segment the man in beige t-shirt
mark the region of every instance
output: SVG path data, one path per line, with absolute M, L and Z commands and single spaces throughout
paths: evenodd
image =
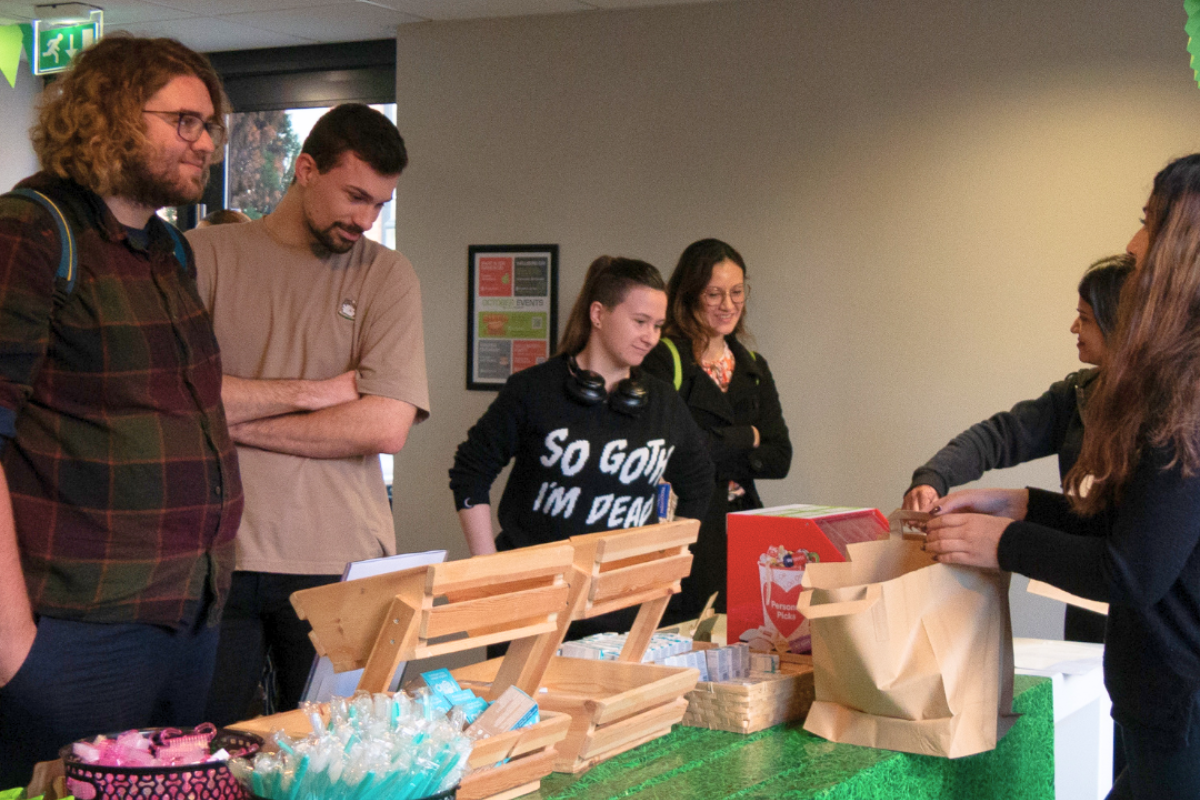
M 245 718 L 268 654 L 278 681 L 280 711 L 296 707 L 314 656 L 307 625 L 297 619 L 288 599 L 291 592 L 339 579 L 347 562 L 394 554 L 396 535 L 377 456 L 401 451 L 411 426 L 429 415 L 419 284 L 412 266 L 403 256 L 364 237 L 393 191 L 407 160 L 402 139 L 389 119 L 364 105 L 349 104 L 332 109 L 316 123 L 295 163 L 295 179 L 277 208 L 262 220 L 190 231 L 188 237 L 196 254 L 199 292 L 212 315 L 225 373 L 222 394 L 243 477 L 247 504 L 237 539 L 237 566 L 224 618 L 207 719 L 222 726 Z

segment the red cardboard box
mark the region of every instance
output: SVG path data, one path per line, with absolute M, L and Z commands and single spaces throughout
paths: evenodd
M 808 621 L 796 610 L 805 567 L 808 562 L 846 561 L 846 544 L 886 538 L 889 528 L 886 518 L 877 509 L 836 507 L 797 504 L 728 514 L 727 638 L 730 643 L 741 641 L 751 642 L 754 649 L 773 649 L 780 640 L 786 640 L 790 651 L 796 653 L 812 652 Z

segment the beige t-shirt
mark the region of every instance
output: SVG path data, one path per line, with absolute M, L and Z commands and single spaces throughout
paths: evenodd
M 419 409 L 418 421 L 429 415 L 419 281 L 410 263 L 402 255 L 364 238 L 346 254 L 315 255 L 310 247 L 288 247 L 274 238 L 262 221 L 189 230 L 187 236 L 195 252 L 200 295 L 212 316 L 225 374 L 248 379 L 328 379 L 355 368 L 359 392 L 406 401 Z M 377 455 L 336 459 L 312 459 L 238 446 L 246 503 L 237 541 L 237 569 L 292 574 L 341 574 L 347 562 L 395 553 L 394 527 Z

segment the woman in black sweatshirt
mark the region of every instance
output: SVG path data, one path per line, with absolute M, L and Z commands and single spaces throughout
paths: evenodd
M 701 434 L 685 406 L 669 385 L 637 371 L 646 354 L 657 344 L 666 311 L 666 294 L 660 273 L 647 262 L 603 256 L 592 264 L 568 321 L 557 356 L 513 375 L 456 452 L 449 480 L 464 533 L 473 555 L 566 539 L 573 535 L 655 523 L 655 496 L 660 477 L 670 481 L 679 498 L 678 516 L 702 519 L 711 492 L 712 466 Z M 509 461 L 516 459 L 499 506 L 500 534 L 493 540 L 490 504 L 490 486 Z

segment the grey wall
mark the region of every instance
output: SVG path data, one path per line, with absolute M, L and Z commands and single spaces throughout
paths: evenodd
M 29 144 L 28 129 L 33 124 L 35 115 L 34 109 L 36 98 L 41 89 L 41 80 L 32 76 L 28 63 L 23 61 L 20 65 L 15 88 L 9 86 L 6 79 L 0 77 L 0 141 L 3 145 L 3 156 L 0 160 L 0 191 L 7 191 L 19 180 L 37 170 L 37 161 Z
M 558 242 L 562 248 L 561 308 L 566 313 L 589 261 L 604 252 L 646 258 L 668 273 L 683 246 L 704 235 L 724 238 L 743 251 L 754 288 L 749 323 L 777 378 L 797 453 L 789 479 L 763 485 L 768 503 L 807 502 L 896 507 L 912 470 L 961 428 L 1042 390 L 1077 366 L 1071 325 L 1079 274 L 1096 257 L 1121 250 L 1134 230 L 1153 175 L 1170 157 L 1200 149 L 1200 96 L 1187 60 L 1184 10 L 1178 3 L 1052 3 L 1018 0 L 997 4 L 925 0 L 887 4 L 808 0 L 744 0 L 644 10 L 401 26 L 398 33 L 398 119 L 413 158 L 398 190 L 398 242 L 423 278 L 433 417 L 415 431 L 397 462 L 397 528 L 402 548 L 450 547 L 453 557 L 465 554 L 445 476 L 455 447 L 494 395 L 465 391 L 466 252 L 468 244 Z M 1062 619 L 1055 606 L 1014 594 L 1018 634 L 1054 636 Z M 988 485 L 1057 485 L 1056 466 L 1047 462 L 989 476 Z

